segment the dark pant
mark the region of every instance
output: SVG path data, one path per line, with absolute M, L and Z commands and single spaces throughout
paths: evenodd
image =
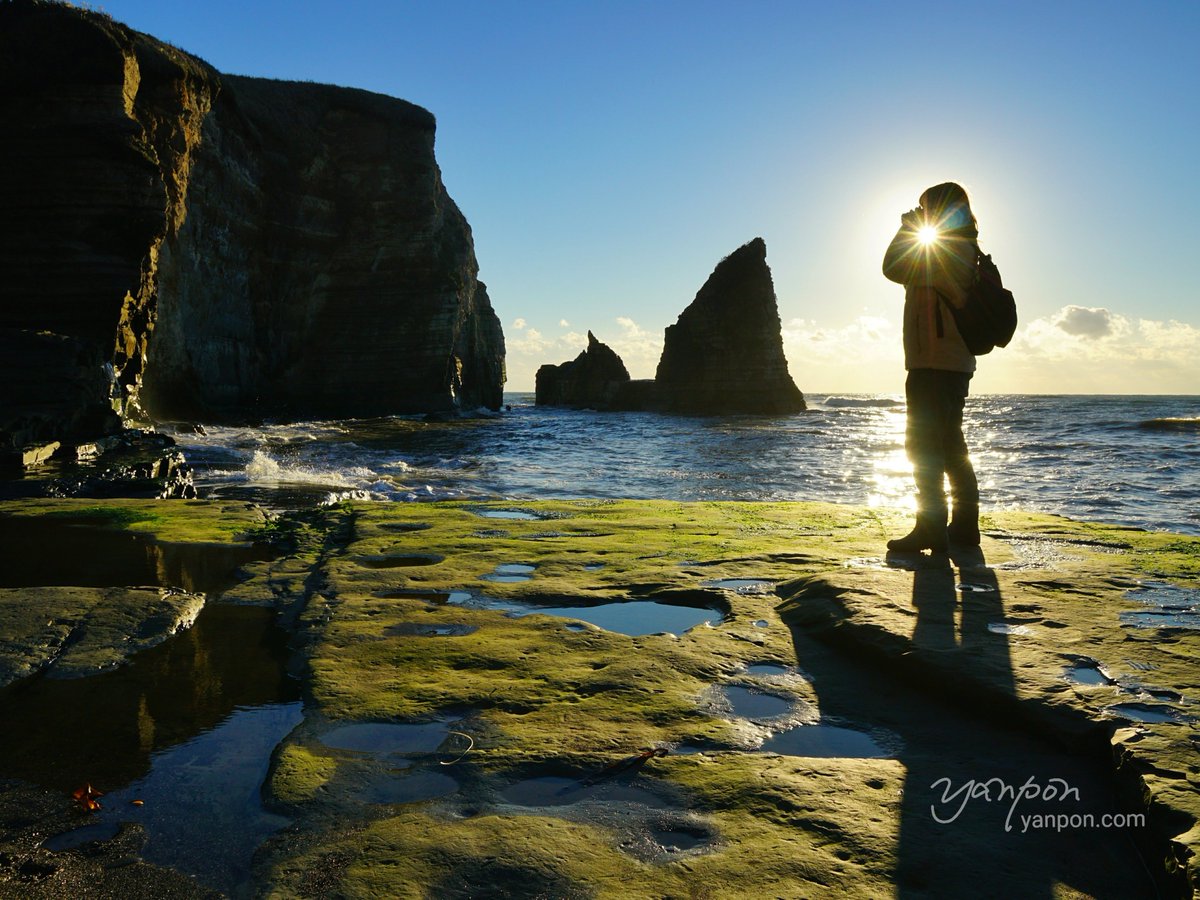
M 973 512 L 978 506 L 978 486 L 962 430 L 962 416 L 971 373 L 915 368 L 909 372 L 906 382 L 907 417 L 906 436 L 906 451 L 913 465 L 919 516 L 935 524 L 945 524 L 947 508 L 944 486 L 944 475 L 949 479 L 955 510 Z

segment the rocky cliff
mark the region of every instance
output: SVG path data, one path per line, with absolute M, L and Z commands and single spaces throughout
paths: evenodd
M 342 416 L 499 406 L 503 380 L 503 335 L 477 272 L 470 229 L 442 184 L 433 152 L 435 119 L 427 111 L 399 100 L 350 89 L 223 76 L 202 61 L 95 13 L 33 0 L 0 1 L 0 288 L 0 375 L 6 385 L 0 412 L 0 448 L 82 438 L 116 430 L 141 399 L 155 416 L 230 419 L 317 415 Z
M 666 329 L 664 347 L 655 378 L 654 404 L 665 411 L 694 414 L 784 414 L 805 410 L 804 398 L 790 375 L 783 349 L 780 317 L 763 239 L 756 238 L 722 260 L 675 324 Z
M 588 331 L 588 348 L 575 359 L 559 365 L 543 365 L 536 371 L 536 405 L 546 405 L 604 409 L 610 407 L 620 391 L 630 380 L 630 375 L 618 354 Z
M 222 91 L 203 125 L 192 171 L 188 217 L 160 254 L 158 320 L 148 359 L 143 395 L 148 411 L 162 417 L 352 416 L 500 406 L 503 377 L 503 336 L 484 287 L 478 280 L 470 228 L 444 188 L 434 156 L 434 119 L 427 111 L 403 101 L 350 89 L 222 76 Z

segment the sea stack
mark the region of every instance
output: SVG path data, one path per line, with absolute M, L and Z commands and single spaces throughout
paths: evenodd
M 536 374 L 536 404 L 577 408 L 608 409 L 631 377 L 619 355 L 608 346 L 599 341 L 588 331 L 588 346 L 576 359 L 557 365 L 546 364 L 540 367 Z
M 789 414 L 805 410 L 805 399 L 791 377 L 783 350 L 781 323 L 770 270 L 766 262 L 766 246 L 763 238 L 755 238 L 722 260 L 675 324 L 666 328 L 664 348 L 656 374 L 653 405 L 666 412 L 707 415 L 736 414 Z

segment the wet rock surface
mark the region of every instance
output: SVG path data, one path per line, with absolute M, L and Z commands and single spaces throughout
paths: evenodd
M 1102 745 L 1116 770 L 1114 807 L 1138 795 L 1149 799 L 1147 826 L 1130 834 L 1148 854 L 1164 861 L 1166 891 L 1190 894 L 1197 880 L 1197 822 L 1200 817 L 1200 790 L 1195 743 L 1189 735 L 1200 695 L 1200 678 L 1195 663 L 1200 647 L 1189 618 L 1187 597 L 1196 590 L 1196 550 L 1190 541 L 1115 528 L 1108 534 L 1071 534 L 1048 519 L 1041 534 L 994 531 L 978 553 L 897 560 L 896 567 L 859 565 L 781 585 L 783 618 L 793 625 L 961 702 L 985 705 L 996 718 L 1051 735 L 1075 748 Z M 1184 583 L 1162 583 L 1152 576 L 1170 570 Z M 1163 597 L 1175 599 L 1176 609 L 1163 610 Z
M 64 505 L 32 500 L 25 513 L 50 510 L 48 517 L 32 514 L 0 517 L 0 540 L 6 551 L 6 565 L 0 575 L 0 688 L 38 673 L 50 678 L 79 678 L 116 668 L 135 654 L 158 644 L 193 623 L 206 602 L 206 594 L 235 585 L 240 564 L 264 557 L 264 549 L 248 543 L 157 543 L 147 533 L 131 533 L 112 526 L 155 518 L 146 508 L 115 507 L 108 516 L 103 508 L 76 502 Z M 255 517 L 241 519 L 247 527 L 260 521 Z
M 1125 625 L 1120 613 L 1145 607 L 1130 595 L 1146 584 L 1189 590 L 1200 576 L 1195 539 L 1113 530 L 1046 517 L 995 514 L 979 561 L 891 560 L 875 555 L 895 523 L 889 513 L 823 505 L 549 501 L 528 506 L 499 533 L 480 534 L 480 514 L 513 508 L 475 503 L 343 505 L 268 524 L 283 556 L 248 562 L 222 599 L 280 609 L 291 633 L 289 670 L 304 677 L 304 708 L 280 706 L 274 748 L 260 773 L 266 815 L 291 820 L 288 828 L 245 840 L 261 845 L 241 883 L 275 895 L 663 897 L 668 896 L 967 896 L 985 882 L 1008 896 L 1183 897 L 1190 874 L 1195 783 L 1194 631 Z M 1044 788 L 1058 777 L 1079 795 L 1068 807 L 1044 792 L 1017 805 L 975 798 L 958 813 L 941 788 L 990 779 L 1019 787 L 1031 778 Z M 85 817 L 38 832 L 78 846 L 44 852 L 82 872 L 88 854 L 117 852 L 122 833 L 67 834 L 96 822 Z M 723 604 L 707 625 L 648 634 L 620 620 L 632 601 L 696 612 Z M 1023 816 L 1058 814 L 1145 813 L 1148 823 L 1133 830 L 1022 829 Z M 167 515 L 165 502 L 105 514 L 165 538 L 182 520 L 129 521 L 131 513 Z M 175 637 L 107 675 L 46 684 L 95 685 L 174 645 Z M 0 860 L 0 894 L 18 884 L 29 850 L 12 867 Z M 436 565 L 363 566 L 364 558 L 441 558 Z M 507 564 L 528 567 L 529 581 L 488 580 Z M 606 607 L 617 617 L 608 626 L 569 618 Z M 533 540 L 549 517 L 562 523 L 553 541 Z M 1033 568 L 1023 547 L 1041 549 Z
M 0 589 L 0 687 L 40 672 L 55 678 L 75 678 L 93 675 L 119 665 L 134 653 L 153 646 L 193 622 L 204 603 L 204 597 L 179 591 L 110 588 L 49 587 L 41 588 Z
M 204 887 L 180 872 L 148 864 L 138 857 L 145 840 L 144 830 L 134 824 L 96 832 L 97 840 L 67 841 L 61 849 L 54 848 L 54 837 L 75 833 L 90 827 L 87 815 L 79 811 L 65 795 L 6 780 L 0 780 L 0 896 L 18 898 L 112 897 L 216 900 L 222 894 Z
M 47 452 L 26 460 L 22 466 L 8 470 L 10 478 L 0 481 L 0 497 L 119 498 L 196 499 L 192 470 L 170 436 L 153 432 L 128 428 L 101 438 L 65 445 L 57 441 L 45 448 Z

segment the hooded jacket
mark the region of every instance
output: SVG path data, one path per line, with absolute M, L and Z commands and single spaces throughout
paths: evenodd
M 976 370 L 976 360 L 959 333 L 949 303 L 961 308 L 974 275 L 978 246 L 973 239 L 948 235 L 929 245 L 921 245 L 914 230 L 906 224 L 899 230 L 885 253 L 883 271 L 885 277 L 906 287 L 903 319 L 903 339 L 906 369 L 935 369 L 971 373 Z

